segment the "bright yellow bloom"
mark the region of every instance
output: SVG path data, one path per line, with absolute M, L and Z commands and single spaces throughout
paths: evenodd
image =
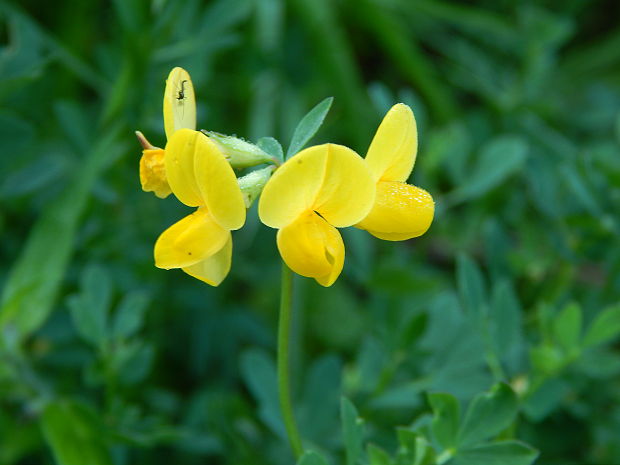
M 164 126 L 167 139 L 169 140 L 175 131 L 184 128 L 195 130 L 196 126 L 196 110 L 194 88 L 189 74 L 182 68 L 176 67 L 170 73 L 167 79 L 163 103 Z M 140 179 L 143 191 L 154 192 L 157 197 L 165 198 L 172 192 L 168 183 L 165 169 L 163 149 L 152 146 L 140 132 L 135 132 L 143 147 L 143 153 L 140 163 Z
M 213 286 L 219 285 L 227 275 L 230 269 L 232 251 L 232 240 L 230 231 L 241 228 L 245 221 L 246 211 L 243 197 L 234 171 L 215 143 L 202 133 L 191 129 L 178 129 L 170 136 L 165 151 L 165 170 L 169 186 L 176 197 L 187 206 L 198 207 L 196 211 L 173 225 L 161 234 L 156 243 L 154 253 L 156 266 L 165 269 L 180 268 L 188 274 Z
M 384 118 L 375 135 L 368 151 L 365 161 L 376 183 L 376 196 L 374 205 L 369 213 L 356 227 L 366 230 L 374 236 L 385 240 L 396 241 L 409 239 L 424 234 L 431 225 L 434 214 L 434 202 L 431 195 L 424 190 L 406 183 L 415 163 L 418 143 L 416 123 L 412 110 L 406 105 L 401 103 L 393 106 Z
M 287 266 L 300 275 L 315 278 L 318 283 L 324 286 L 331 286 L 342 271 L 345 252 L 342 238 L 336 227 L 347 227 L 357 223 L 367 215 L 373 204 L 375 196 L 375 184 L 363 160 L 349 148 L 332 143 L 308 148 L 298 153 L 277 169 L 264 188 L 259 203 L 259 215 L 263 223 L 279 230 L 277 234 L 277 244 L 281 255 Z

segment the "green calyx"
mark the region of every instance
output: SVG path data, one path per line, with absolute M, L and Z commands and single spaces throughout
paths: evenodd
M 239 138 L 222 134 L 215 132 L 202 130 L 211 140 L 215 142 L 221 151 L 234 169 L 242 169 L 267 163 L 272 164 L 280 163 L 270 155 L 262 150 L 256 145 Z

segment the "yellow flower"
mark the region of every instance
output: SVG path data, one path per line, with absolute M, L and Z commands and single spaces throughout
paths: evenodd
M 406 105 L 401 103 L 393 106 L 384 118 L 375 135 L 369 148 L 365 161 L 376 183 L 376 196 L 374 204 L 367 216 L 354 226 L 366 230 L 379 239 L 394 241 L 404 240 L 419 236 L 425 233 L 431 225 L 434 214 L 434 202 L 432 196 L 424 190 L 406 183 L 415 163 L 418 142 L 416 123 L 412 110 Z
M 180 67 L 175 67 L 170 73 L 166 82 L 163 104 L 164 126 L 167 139 L 171 138 L 175 131 L 185 128 L 196 130 L 196 110 L 194 89 L 189 73 Z M 172 192 L 167 180 L 164 161 L 164 150 L 151 145 L 141 132 L 137 131 L 136 134 L 143 147 L 143 152 L 140 162 L 140 179 L 143 191 L 154 192 L 157 197 L 165 198 Z
M 281 255 L 287 266 L 300 275 L 314 278 L 322 286 L 331 286 L 343 269 L 345 250 L 341 235 L 336 228 L 354 225 L 366 216 L 372 207 L 375 195 L 375 184 L 363 160 L 349 148 L 332 143 L 308 148 L 298 153 L 277 169 L 264 188 L 259 203 L 259 215 L 263 223 L 279 230 L 277 234 L 277 244 Z
M 173 225 L 161 234 L 156 243 L 154 253 L 156 266 L 165 269 L 180 268 L 188 274 L 213 286 L 219 285 L 227 275 L 230 269 L 232 251 L 232 240 L 230 231 L 241 228 L 245 221 L 246 210 L 243 197 L 233 170 L 214 142 L 202 133 L 189 129 L 178 129 L 170 136 L 165 149 L 165 171 L 170 189 L 181 202 L 190 207 L 199 207 L 196 211 Z

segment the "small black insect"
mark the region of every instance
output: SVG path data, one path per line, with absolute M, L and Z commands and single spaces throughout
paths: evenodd
M 185 80 L 181 81 L 181 89 L 182 90 L 178 91 L 178 96 L 175 98 L 180 101 L 181 101 L 185 99 L 185 91 L 184 86 L 187 81 L 188 80 Z

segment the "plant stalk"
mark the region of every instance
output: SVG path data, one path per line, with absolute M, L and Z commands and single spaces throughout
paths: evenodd
M 299 458 L 303 452 L 303 448 L 295 420 L 291 400 L 289 369 L 290 357 L 290 337 L 292 306 L 292 287 L 293 273 L 283 262 L 282 266 L 280 310 L 278 328 L 277 371 L 279 398 L 282 415 L 289 441 L 292 449 L 296 458 Z

